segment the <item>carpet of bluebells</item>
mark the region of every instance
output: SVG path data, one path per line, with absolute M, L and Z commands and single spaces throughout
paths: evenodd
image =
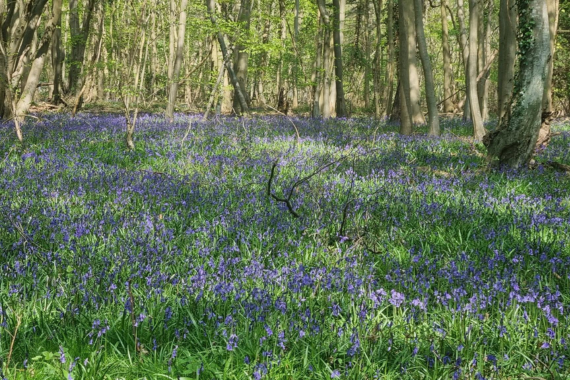
M 469 141 L 470 126 L 454 120 L 443 123 L 443 137 L 398 136 L 396 127 L 366 119 L 324 121 L 275 117 L 219 118 L 204 122 L 197 116 L 179 116 L 172 124 L 157 115 L 138 118 L 135 151 L 124 150 L 124 118 L 116 115 L 80 116 L 47 115 L 25 125 L 26 144 L 16 144 L 11 124 L 0 125 L 0 379 L 495 379 L 522 378 L 567 379 L 570 375 L 570 175 L 541 164 L 551 160 L 570 165 L 570 127 L 558 125 L 551 145 L 538 156 L 535 170 L 488 170 L 484 147 Z M 291 213 L 286 204 L 268 196 L 268 191 L 278 198 L 290 197 Z

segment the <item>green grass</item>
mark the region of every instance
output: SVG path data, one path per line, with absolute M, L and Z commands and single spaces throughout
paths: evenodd
M 568 175 L 540 165 L 536 170 L 491 171 L 486 167 L 485 147 L 469 142 L 470 126 L 451 119 L 444 122 L 442 139 L 423 136 L 399 137 L 395 127 L 367 119 L 332 121 L 293 119 L 302 137 L 298 143 L 291 122 L 282 118 L 221 119 L 205 122 L 184 115 L 169 123 L 157 116 L 141 116 L 136 134 L 136 151 L 124 151 L 122 117 L 80 115 L 75 119 L 56 114 L 26 127 L 27 142 L 19 146 L 11 136 L 0 141 L 0 350 L 2 376 L 10 379 L 329 379 L 337 375 L 342 379 L 447 379 L 568 378 L 570 283 L 570 204 Z M 557 125 L 558 135 L 536 161 L 555 160 L 569 165 L 569 126 Z M 284 205 L 266 196 L 271 165 L 277 162 L 271 192 L 284 198 L 295 182 L 330 163 L 334 164 L 295 188 L 290 202 L 300 217 L 295 219 Z M 190 122 L 189 138 L 181 142 Z

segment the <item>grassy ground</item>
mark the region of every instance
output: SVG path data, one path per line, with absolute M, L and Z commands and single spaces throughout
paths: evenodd
M 153 115 L 139 118 L 135 152 L 124 151 L 122 116 L 80 115 L 74 119 L 51 115 L 26 126 L 27 144 L 16 145 L 9 125 L 0 126 L 0 245 L 0 375 L 8 379 L 332 379 L 509 379 L 524 378 L 565 379 L 569 377 L 570 303 L 570 176 L 539 165 L 534 171 L 487 171 L 484 147 L 469 143 L 470 126 L 447 120 L 442 138 L 397 136 L 395 127 L 365 119 L 325 121 L 268 117 L 249 119 L 225 118 L 201 123 L 198 118 L 180 116 L 173 124 Z M 570 127 L 557 126 L 558 135 L 537 162 L 556 161 L 570 165 Z M 277 198 L 289 198 L 291 208 L 267 195 L 271 168 L 276 165 L 269 191 Z

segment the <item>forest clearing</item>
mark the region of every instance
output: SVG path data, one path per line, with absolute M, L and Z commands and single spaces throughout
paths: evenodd
M 137 149 L 124 150 L 124 117 L 115 115 L 50 115 L 36 122 L 25 150 L 17 150 L 10 139 L 1 139 L 0 218 L 1 285 L 0 344 L 5 378 L 77 379 L 154 378 L 189 379 L 313 379 L 526 378 L 565 379 L 570 373 L 568 358 L 570 285 L 570 206 L 568 173 L 550 168 L 547 162 L 569 162 L 569 124 L 555 126 L 557 135 L 532 169 L 489 171 L 483 146 L 470 143 L 470 124 L 444 120 L 441 138 L 418 135 L 403 137 L 396 133 L 398 127 L 368 119 L 337 120 L 289 119 L 282 117 L 218 118 L 203 122 L 200 116 L 177 116 L 172 124 L 160 116 L 139 116 Z M 275 201 L 267 191 L 279 198 L 289 198 L 295 217 L 283 202 Z
M 303 379 L 566 380 L 570 378 L 570 25 L 570 1 L 549 0 L 0 0 L 0 380 L 54 379 L 291 380 Z

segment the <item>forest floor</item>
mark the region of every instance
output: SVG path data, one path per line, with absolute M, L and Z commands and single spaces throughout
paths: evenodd
M 178 116 L 172 124 L 159 116 L 141 115 L 137 123 L 134 152 L 124 150 L 124 118 L 119 115 L 49 115 L 31 120 L 24 128 L 26 143 L 17 145 L 9 123 L 0 127 L 0 379 L 332 379 L 567 379 L 570 375 L 570 174 L 552 169 L 546 162 L 570 163 L 570 124 L 555 125 L 556 138 L 537 158 L 534 170 L 488 170 L 484 146 L 470 143 L 471 126 L 456 120 L 444 120 L 442 138 L 397 135 L 397 127 L 367 119 L 319 120 L 272 117 L 236 118 L 220 117 L 204 122 L 197 116 Z

